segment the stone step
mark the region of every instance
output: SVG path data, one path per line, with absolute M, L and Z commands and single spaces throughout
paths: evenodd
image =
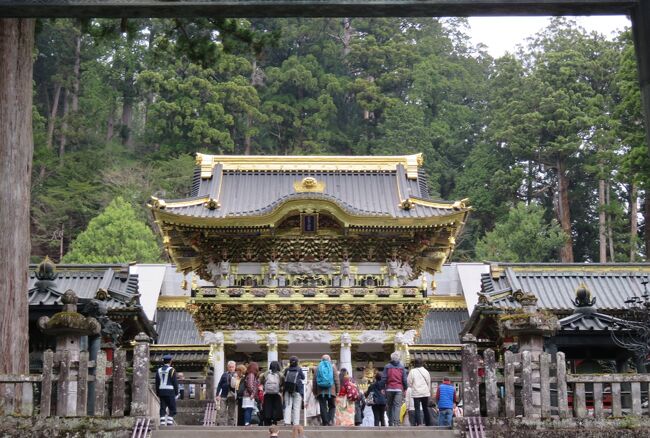
M 307 427 L 305 431 L 305 438 L 437 438 L 453 438 L 460 437 L 459 432 L 445 428 L 431 427 L 397 427 L 385 428 L 363 427 L 346 428 L 336 427 Z M 268 438 L 268 427 L 264 426 L 240 427 L 236 428 L 232 427 L 175 426 L 163 427 L 153 431 L 152 438 L 174 438 L 178 437 L 189 438 L 199 437 L 212 438 L 216 436 L 223 438 Z M 291 438 L 291 429 L 288 427 L 280 427 L 279 438 Z

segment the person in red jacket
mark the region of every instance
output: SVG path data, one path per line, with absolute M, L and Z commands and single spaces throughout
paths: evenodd
M 402 363 L 400 362 L 401 356 L 399 352 L 393 352 L 391 355 L 391 360 L 383 369 L 381 384 L 385 388 L 387 403 L 386 407 L 389 421 L 389 426 L 400 426 L 400 412 L 404 393 L 408 386 L 407 381 L 407 373 Z

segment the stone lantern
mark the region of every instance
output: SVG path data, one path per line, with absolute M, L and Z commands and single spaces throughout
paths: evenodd
M 528 352 L 533 362 L 539 362 L 541 354 L 544 350 L 544 339 L 553 336 L 559 330 L 560 326 L 558 319 L 555 315 L 549 312 L 540 311 L 537 305 L 537 298 L 532 294 L 528 294 L 518 290 L 513 293 L 512 300 L 520 303 L 521 308 L 515 312 L 505 314 L 499 318 L 499 328 L 502 338 L 514 337 L 518 339 L 519 353 Z M 539 385 L 535 383 L 533 387 L 532 402 L 534 407 L 541 407 Z M 533 379 L 539 379 L 540 370 L 532 370 Z
M 81 336 L 98 335 L 102 327 L 95 318 L 84 316 L 77 312 L 78 298 L 72 290 L 67 290 L 61 298 L 63 305 L 62 311 L 55 314 L 50 318 L 46 316 L 39 318 L 38 325 L 42 332 L 56 338 L 56 350 L 59 355 L 57 359 L 61 360 L 63 352 L 67 349 L 71 362 L 79 362 Z M 68 416 L 76 415 L 77 391 L 76 370 L 70 370 L 70 380 L 66 398 L 57 400 L 57 415 Z

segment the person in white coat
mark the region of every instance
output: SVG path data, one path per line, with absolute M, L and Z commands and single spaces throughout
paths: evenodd
M 424 368 L 422 360 L 419 358 L 414 359 L 414 367 L 410 371 L 407 378 L 408 387 L 412 389 L 411 396 L 413 397 L 415 412 L 415 422 L 414 426 L 421 425 L 422 417 L 421 410 L 423 411 L 424 423 L 428 426 L 432 425 L 431 416 L 428 407 L 429 400 L 431 392 L 431 378 L 429 372 Z

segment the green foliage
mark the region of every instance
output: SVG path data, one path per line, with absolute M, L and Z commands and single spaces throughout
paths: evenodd
M 124 263 L 134 261 L 144 263 L 160 261 L 160 252 L 153 233 L 147 225 L 138 219 L 137 215 L 132 206 L 121 198 L 117 196 L 106 208 L 103 212 L 90 221 L 86 230 L 79 235 L 71 245 L 71 249 L 64 257 L 62 261 L 66 263 Z
M 564 244 L 565 239 L 563 231 L 554 219 L 550 224 L 545 221 L 543 208 L 537 205 L 528 205 L 520 203 L 514 208 L 510 209 L 504 221 L 496 224 L 495 228 L 478 241 L 476 245 L 476 255 L 479 260 L 494 260 L 508 262 L 546 262 L 557 261 L 557 253 Z
M 510 207 L 522 201 L 541 209 L 544 225 L 558 217 L 557 198 L 560 163 L 566 167 L 571 230 L 575 261 L 592 261 L 598 258 L 598 211 L 606 210 L 615 260 L 625 260 L 633 249 L 642 258 L 643 220 L 637 236 L 630 236 L 630 193 L 633 186 L 647 200 L 650 168 L 644 134 L 634 52 L 629 31 L 612 42 L 595 33 L 589 34 L 567 19 L 556 19 L 516 54 L 494 59 L 469 43 L 466 20 L 421 18 L 231 19 L 196 19 L 141 19 L 45 20 L 40 23 L 34 72 L 34 157 L 32 199 L 32 245 L 34 257 L 67 253 L 69 244 L 89 225 L 90 220 L 116 196 L 133 207 L 136 219 L 153 225 L 146 205 L 151 195 L 167 199 L 187 197 L 190 186 L 196 152 L 231 154 L 310 154 L 369 155 L 423 152 L 431 195 L 445 199 L 469 198 L 474 210 L 454 254 L 458 260 L 476 260 L 476 243 L 498 224 L 506 223 Z M 611 198 L 605 207 L 598 206 L 598 182 L 605 179 Z M 74 96 L 75 41 L 80 41 L 79 92 Z M 73 99 L 78 99 L 78 112 L 71 111 Z M 552 250 L 538 257 L 553 258 Z

